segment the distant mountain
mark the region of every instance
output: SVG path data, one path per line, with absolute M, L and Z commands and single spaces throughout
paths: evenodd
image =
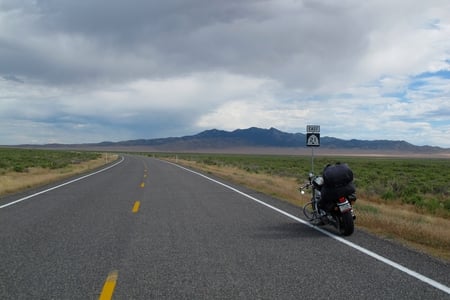
M 164 151 L 187 151 L 211 149 L 223 149 L 251 147 L 252 148 L 266 147 L 279 148 L 293 148 L 306 147 L 306 135 L 301 133 L 289 133 L 283 132 L 275 128 L 265 129 L 253 127 L 246 129 L 239 129 L 232 131 L 227 131 L 214 129 L 204 131 L 195 135 L 179 137 L 175 137 L 152 139 L 142 139 L 117 142 L 104 142 L 96 144 L 89 144 L 89 146 L 104 147 L 146 147 Z M 380 140 L 344 140 L 332 137 L 321 137 L 320 142 L 320 147 L 330 149 L 366 150 L 383 151 L 418 152 L 426 153 L 439 152 L 446 150 L 438 147 L 426 146 L 416 146 L 404 141 Z
M 237 129 L 233 131 L 227 131 L 214 129 L 204 131 L 195 135 L 152 139 L 140 139 L 115 142 L 106 141 L 101 143 L 79 144 L 58 144 L 34 145 L 19 145 L 22 147 L 64 149 L 109 150 L 126 151 L 151 151 L 174 152 L 234 152 L 243 153 L 299 153 L 299 148 L 306 149 L 306 135 L 301 133 L 286 133 L 275 128 L 265 129 L 253 127 L 246 129 Z M 442 154 L 446 157 L 450 157 L 450 149 L 430 146 L 416 146 L 405 141 L 385 140 L 344 140 L 332 137 L 320 136 L 320 150 L 330 153 L 338 152 L 385 153 L 389 152 L 400 154 L 404 153 L 421 154 Z

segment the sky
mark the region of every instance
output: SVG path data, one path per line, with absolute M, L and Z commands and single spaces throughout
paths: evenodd
M 320 125 L 320 135 L 344 139 L 387 140 L 404 140 L 416 145 L 428 145 L 450 148 L 450 1 L 446 0 L 275 0 L 229 0 L 225 1 L 203 0 L 0 0 L 0 145 L 63 143 L 89 143 L 192 135 L 208 129 L 232 130 L 252 127 L 273 128 L 292 133 L 305 133 L 307 124 Z

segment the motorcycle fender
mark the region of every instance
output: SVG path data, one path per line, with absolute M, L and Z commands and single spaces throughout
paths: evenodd
M 344 201 L 346 202 L 339 203 L 337 204 L 339 209 L 341 213 L 345 213 L 353 209 L 352 208 L 352 207 L 349 201 L 347 200 Z

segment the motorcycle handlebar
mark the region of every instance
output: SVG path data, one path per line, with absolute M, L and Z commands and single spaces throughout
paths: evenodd
M 308 188 L 312 185 L 311 183 L 307 183 L 304 185 L 299 187 L 299 189 L 300 191 Z
M 309 174 L 309 178 L 308 176 L 309 182 L 305 183 L 304 185 L 299 187 L 299 191 L 303 191 L 304 189 L 308 189 L 309 187 L 313 185 L 313 183 L 312 182 L 315 177 L 315 176 L 312 172 L 310 173 Z

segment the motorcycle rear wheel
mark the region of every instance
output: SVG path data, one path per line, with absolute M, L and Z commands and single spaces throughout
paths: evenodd
M 339 226 L 339 230 L 340 232 L 343 236 L 347 236 L 351 235 L 354 231 L 354 224 L 353 217 L 350 211 L 348 211 L 338 217 Z

